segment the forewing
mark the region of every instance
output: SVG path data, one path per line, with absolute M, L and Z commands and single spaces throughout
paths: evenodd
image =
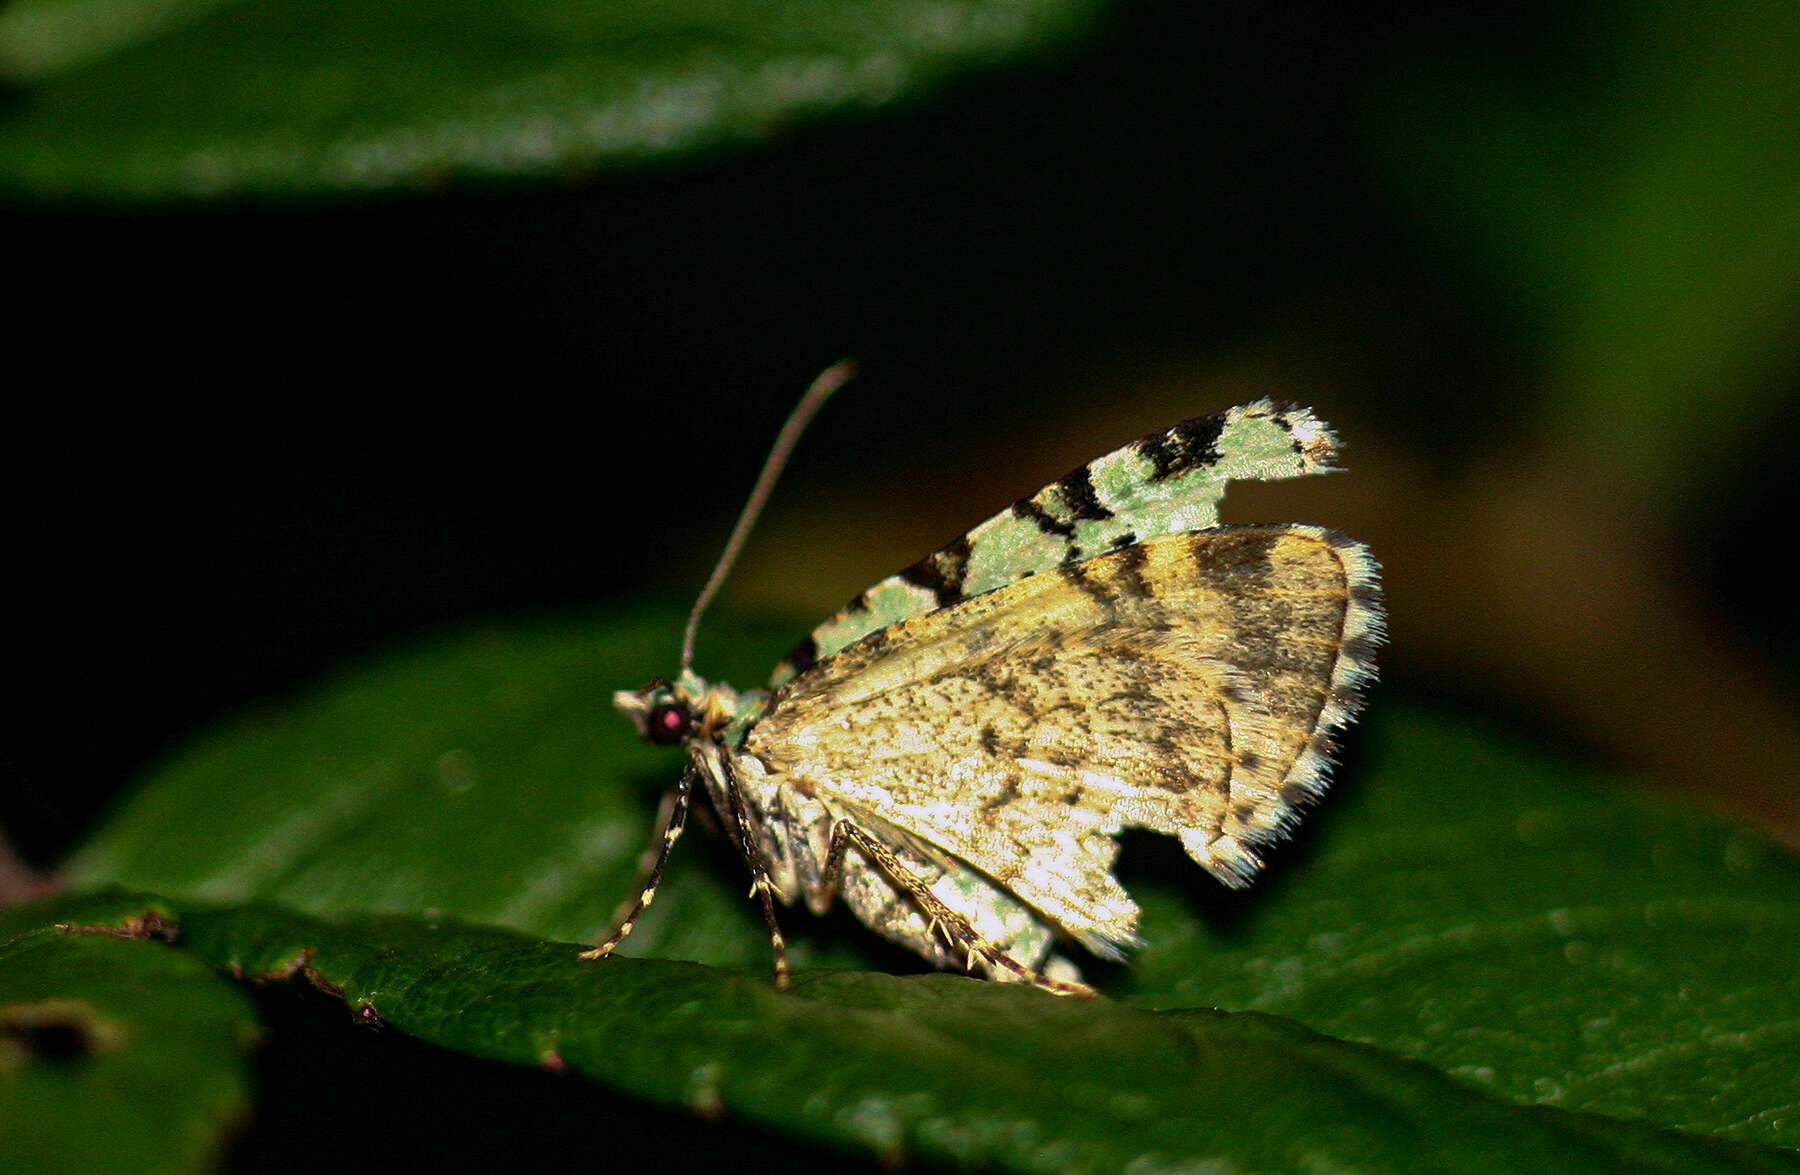
M 847 813 L 863 812 L 978 868 L 1102 954 L 1134 940 L 1137 909 L 1111 874 L 1119 830 L 1136 825 L 1179 836 L 1192 857 L 1226 882 L 1241 885 L 1258 866 L 1253 849 L 1281 833 L 1301 803 L 1322 788 L 1332 730 L 1354 714 L 1359 686 L 1370 676 L 1381 623 L 1375 566 L 1362 546 L 1329 532 L 1303 526 L 1229 526 L 1159 538 L 1037 575 L 871 634 L 814 667 L 779 692 L 744 744 L 775 776 Z
M 1230 480 L 1282 480 L 1330 469 L 1337 442 L 1329 429 L 1306 409 L 1262 401 L 1191 419 L 1102 456 L 991 518 L 930 556 L 867 590 L 819 627 L 778 666 L 770 684 L 775 687 L 869 633 L 1041 573 L 1141 541 L 1218 525 L 1218 505 Z

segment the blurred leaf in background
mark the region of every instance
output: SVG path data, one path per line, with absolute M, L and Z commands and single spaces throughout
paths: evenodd
M 25 0 L 0 12 L 0 75 L 22 92 L 0 138 L 0 183 L 37 198 L 153 200 L 282 195 L 297 197 L 440 185 L 460 179 L 557 178 L 676 157 L 769 135 L 790 121 L 871 110 L 919 94 L 961 72 L 1064 47 L 1099 15 L 1097 0 L 800 0 L 783 4 L 530 2 L 336 5 L 278 0 L 218 1 Z
M 1796 625 L 1776 583 L 1766 518 L 1795 496 L 1783 422 L 1795 403 L 1800 357 L 1800 143 L 1790 131 L 1800 113 L 1800 24 L 1790 6 L 1750 0 L 1714 8 L 1601 3 L 1560 13 L 1528 52 L 1475 64 L 1460 54 L 1408 65 L 1372 103 L 1371 142 L 1386 187 L 1412 214 L 1415 235 L 1493 300 L 1489 312 L 1519 349 L 1522 379 L 1508 392 L 1499 446 L 1477 431 L 1471 465 L 1403 513 L 1430 521 L 1381 545 L 1391 560 L 1417 554 L 1415 583 L 1397 576 L 1395 610 L 1424 627 L 1420 650 L 1440 681 L 1476 673 L 1504 683 L 1517 702 L 1619 758 L 1748 813 L 1800 843 L 1800 707 L 1795 706 Z
M 1375 143 L 1395 194 L 1415 205 L 1421 231 L 1498 292 L 1541 372 L 1541 435 L 1560 463 L 1602 466 L 1609 487 L 1655 505 L 1686 509 L 1682 499 L 1718 476 L 1720 455 L 1751 449 L 1794 376 L 1794 326 L 1800 318 L 1800 140 L 1788 132 L 1800 118 L 1800 25 L 1788 4 L 1750 2 L 1716 6 L 1600 4 L 1567 19 L 1568 42 L 1546 49 L 1534 62 L 1453 71 L 1448 59 L 1407 72 L 1378 104 Z

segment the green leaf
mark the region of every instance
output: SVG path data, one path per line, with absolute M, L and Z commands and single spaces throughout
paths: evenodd
M 631 885 L 658 791 L 679 769 L 673 753 L 637 746 L 627 723 L 606 711 L 607 692 L 665 669 L 678 642 L 674 618 L 478 633 L 347 672 L 291 706 L 260 714 L 178 755 L 75 860 L 75 878 L 160 892 L 179 904 L 182 946 L 248 974 L 308 974 L 393 1026 L 480 1057 L 565 1066 L 655 1101 L 714 1109 L 815 1140 L 1025 1170 L 1110 1166 L 1129 1154 L 1270 1170 L 1328 1167 L 1511 1169 L 1800 1170 L 1796 1141 L 1791 1063 L 1800 1016 L 1800 864 L 1753 834 L 1706 815 L 1673 810 L 1461 723 L 1415 712 L 1378 694 L 1341 783 L 1258 887 L 1238 895 L 1219 890 L 1164 837 L 1129 841 L 1124 880 L 1145 907 L 1148 945 L 1127 968 L 1091 967 L 1116 1002 L 1069 1002 L 952 977 L 888 977 L 920 966 L 845 916 L 784 915 L 800 976 L 793 996 L 771 991 L 768 942 L 738 863 L 716 837 L 690 833 L 624 959 L 577 965 L 572 942 L 592 941 Z M 721 676 L 756 681 L 793 635 L 743 632 L 735 642 L 716 624 L 708 647 L 733 650 Z
M 56 928 L 42 906 L 0 911 L 0 1170 L 37 1173 L 182 1172 L 208 1169 L 249 1107 L 246 1052 L 256 1038 L 255 1014 L 243 992 L 187 953 L 106 933 L 77 933 Z M 140 898 L 85 903 L 86 920 L 114 926 L 150 911 Z
M 1293 861 L 1278 862 L 1265 890 L 1212 903 L 1213 918 L 1191 918 L 1205 898 L 1146 887 L 1148 948 L 1137 962 L 1125 989 L 1157 1004 L 1217 1003 L 1290 1015 L 1325 1033 L 1401 1051 L 1511 1099 L 1638 1118 L 1749 1140 L 1800 1145 L 1792 1060 L 1800 1045 L 1800 862 L 1758 835 L 1707 814 L 1674 809 L 1525 752 L 1488 731 L 1378 705 L 1354 785 L 1327 799 L 1318 834 Z
M 428 911 L 571 941 L 594 940 L 633 886 L 659 793 L 680 770 L 667 751 L 644 746 L 609 705 L 612 688 L 641 683 L 671 662 L 680 640 L 666 625 L 634 628 L 611 619 L 597 623 L 479 633 L 351 670 L 292 707 L 257 715 L 190 748 L 154 778 L 67 866 L 76 884 L 111 884 L 226 903 L 261 898 L 324 917 L 348 912 L 413 913 Z M 682 857 L 626 951 L 767 969 L 769 943 L 725 848 L 703 834 L 682 841 Z M 767 637 L 750 645 L 751 657 L 772 666 L 784 641 Z M 710 847 L 724 867 L 705 866 Z
M 599 5 L 556 0 L 451 0 L 426 6 L 393 0 L 340 4 L 311 0 L 20 0 L 0 11 L 0 78 L 20 91 L 0 113 L 0 188 L 47 197 L 166 199 L 245 193 L 300 195 L 440 184 L 450 178 L 558 177 L 666 160 L 698 150 L 755 142 L 801 121 L 874 109 L 937 88 L 954 76 L 1060 50 L 1096 21 L 1100 0 L 788 0 L 780 4 L 724 4 L 703 0 L 619 0 Z
M 266 980 L 301 976 L 343 998 L 361 1018 L 482 1057 L 591 1076 L 646 1099 L 868 1151 L 892 1163 L 917 1159 L 1026 1172 L 1216 1169 L 1248 1171 L 1350 1170 L 1723 1172 L 1800 1170 L 1800 1156 L 1592 1116 L 1506 1105 L 1417 1062 L 1323 1037 L 1277 1017 L 1196 1009 L 1153 1013 L 1105 1001 L 1066 1001 L 1028 989 L 948 976 L 892 977 L 870 972 L 813 972 L 790 995 L 777 995 L 768 984 L 693 964 L 622 959 L 602 968 L 580 966 L 567 946 L 496 931 L 396 918 L 320 922 L 264 906 L 229 910 L 185 909 L 179 915 L 181 944 L 235 973 Z

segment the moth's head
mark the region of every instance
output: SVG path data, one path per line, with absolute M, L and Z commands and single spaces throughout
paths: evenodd
M 617 691 L 613 699 L 614 707 L 634 723 L 641 738 L 650 743 L 662 745 L 679 744 L 698 727 L 698 715 L 694 701 L 682 690 L 665 679 L 656 678 L 639 691 Z

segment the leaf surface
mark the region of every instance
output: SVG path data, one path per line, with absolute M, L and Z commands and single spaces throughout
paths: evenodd
M 658 792 L 680 767 L 674 754 L 635 745 L 629 725 L 602 707 L 610 687 L 644 681 L 678 644 L 674 621 L 637 628 L 622 619 L 479 633 L 364 666 L 180 753 L 76 859 L 78 878 L 159 893 L 178 905 L 181 947 L 251 975 L 306 975 L 389 1025 L 471 1055 L 580 1072 L 648 1100 L 716 1111 L 823 1143 L 1015 1170 L 1104 1169 L 1139 1157 L 1147 1170 L 1211 1161 L 1228 1170 L 1375 1169 L 1800 1170 L 1791 1059 L 1800 1000 L 1800 865 L 1757 835 L 1712 816 L 1677 810 L 1472 726 L 1377 697 L 1336 790 L 1253 890 L 1223 892 L 1162 837 L 1128 841 L 1122 876 L 1144 907 L 1147 945 L 1127 967 L 1088 966 L 1108 1000 L 1070 1002 L 949 976 L 900 975 L 920 965 L 843 915 L 785 914 L 800 977 L 791 996 L 771 990 L 766 935 L 730 849 L 700 829 L 688 835 L 626 956 L 587 966 L 572 959 L 629 893 Z M 754 681 L 792 636 L 744 632 L 726 674 Z
M 0 1170 L 39 1173 L 154 1173 L 195 1171 L 209 1167 L 250 1108 L 246 1054 L 257 1038 L 257 1021 L 249 1000 L 237 986 L 188 953 L 106 933 L 70 933 L 48 923 L 42 906 L 0 911 Z M 140 898 L 86 903 L 85 914 L 99 924 L 114 924 L 154 911 Z

